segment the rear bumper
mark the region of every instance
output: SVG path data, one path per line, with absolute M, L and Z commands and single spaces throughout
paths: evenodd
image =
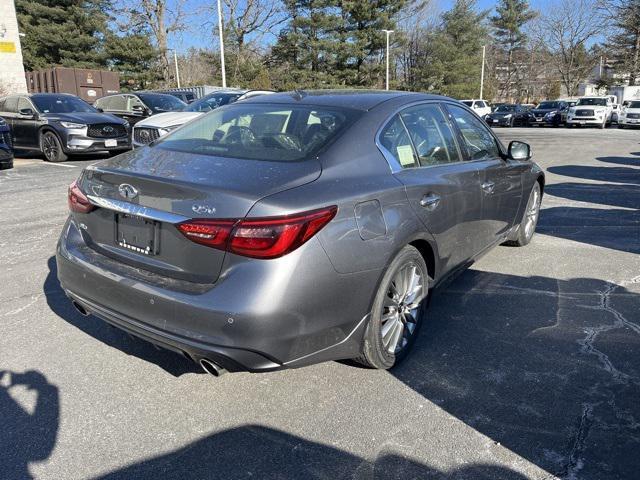
M 196 361 L 206 358 L 231 371 L 248 371 L 255 372 L 302 366 L 327 360 L 356 357 L 360 352 L 360 345 L 369 307 L 379 272 L 345 275 L 335 272 L 319 243 L 312 240 L 293 253 L 279 259 L 269 261 L 241 260 L 235 265 L 224 264 L 222 275 L 215 285 L 204 285 L 169 279 L 122 264 L 87 247 L 74 221 L 70 219 L 65 226 L 57 248 L 58 278 L 66 294 L 89 312 L 121 329 L 163 347 L 186 354 Z

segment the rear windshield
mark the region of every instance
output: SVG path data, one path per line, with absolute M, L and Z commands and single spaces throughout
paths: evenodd
M 246 104 L 240 102 L 213 111 L 165 137 L 156 144 L 157 148 L 193 153 L 235 158 L 272 161 L 296 161 L 311 157 L 354 122 L 361 113 L 351 110 L 309 106 Z
M 514 105 L 502 105 L 498 107 L 497 106 L 496 112 L 512 112 L 516 111 L 516 106 Z
M 209 95 L 193 103 L 183 110 L 185 111 L 196 112 L 207 112 L 224 105 L 232 103 L 242 95 L 241 93 L 217 93 L 215 94 Z
M 467 106 L 470 107 L 473 105 L 473 101 L 464 101 L 460 102 Z
M 632 101 L 628 104 L 628 108 L 640 108 L 640 101 Z
M 45 96 L 32 96 L 31 99 L 40 113 L 95 113 L 98 111 L 82 100 L 76 97 L 68 95 L 47 95 Z

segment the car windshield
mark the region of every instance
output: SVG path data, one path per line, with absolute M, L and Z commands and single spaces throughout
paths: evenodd
M 576 105 L 579 106 L 605 106 L 608 104 L 607 103 L 606 99 L 598 98 L 582 98 L 584 99 L 579 99 Z
M 30 98 L 40 113 L 97 113 L 97 110 L 79 98 L 69 95 L 48 95 L 44 96 L 33 96 Z
M 547 110 L 556 109 L 560 107 L 560 106 L 559 102 L 541 102 L 538 106 L 537 108 L 540 109 Z
M 170 150 L 224 157 L 271 161 L 296 161 L 311 157 L 355 121 L 360 114 L 353 110 L 309 106 L 263 105 L 237 103 L 213 111 L 158 141 L 154 147 Z
M 473 105 L 473 101 L 464 101 L 460 102 L 467 106 L 470 107 Z
M 214 93 L 194 102 L 184 109 L 184 111 L 195 112 L 207 112 L 224 105 L 232 103 L 240 97 L 243 93 Z
M 628 106 L 627 108 L 640 108 L 640 101 L 631 101 Z
M 172 111 L 178 111 L 184 109 L 187 105 L 186 103 L 177 98 L 172 95 L 166 94 L 138 94 L 143 103 L 153 111 L 153 113 L 158 113 Z
M 495 110 L 497 113 L 506 112 L 514 112 L 516 109 L 517 108 L 513 105 L 501 105 Z

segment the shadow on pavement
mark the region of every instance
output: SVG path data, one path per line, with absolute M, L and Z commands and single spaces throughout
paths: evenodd
M 427 320 L 411 355 L 391 373 L 426 399 L 526 460 L 561 478 L 600 479 L 633 479 L 640 469 L 640 434 L 640 321 L 640 276 L 620 286 L 590 278 L 560 280 L 538 276 L 524 277 L 469 270 L 443 291 L 436 292 L 429 307 Z
M 621 165 L 640 166 L 640 158 L 628 157 L 610 156 L 612 157 L 598 157 L 595 159 L 603 162 Z M 632 155 L 640 156 L 640 152 L 632 153 Z
M 162 478 L 169 478 L 185 480 L 218 479 L 228 480 L 254 478 L 259 479 L 306 480 L 321 479 L 332 480 L 347 479 L 380 480 L 433 479 L 526 480 L 524 476 L 510 469 L 491 465 L 472 464 L 452 471 L 443 472 L 392 453 L 382 454 L 372 462 L 335 448 L 310 441 L 278 430 L 256 425 L 249 425 L 214 434 L 168 454 L 148 459 L 100 477 L 101 480 L 134 479 L 154 480 Z
M 619 167 L 598 167 L 578 165 L 567 165 L 561 166 L 548 167 L 547 171 L 554 174 L 584 179 L 611 182 L 627 184 L 640 185 L 640 170 L 635 168 Z M 603 161 L 618 160 L 631 160 L 638 161 L 640 166 L 640 159 L 634 158 L 610 157 L 602 157 L 598 159 Z
M 621 184 L 598 184 L 576 183 L 560 183 L 558 184 L 552 184 L 545 187 L 545 194 L 552 195 L 556 197 L 577 201 L 617 207 L 636 209 L 640 207 L 640 186 Z
M 34 478 L 29 474 L 28 463 L 46 460 L 52 451 L 56 442 L 59 420 L 59 393 L 57 387 L 49 383 L 41 373 L 33 370 L 21 373 L 0 370 L 0 412 L 2 416 L 2 426 L 0 430 L 0 477 L 5 480 L 22 480 Z
M 57 278 L 57 268 L 55 257 L 51 256 L 48 261 L 49 272 L 45 280 L 43 289 L 45 293 L 47 302 L 52 311 L 61 318 L 91 336 L 103 343 L 121 351 L 157 365 L 175 377 L 188 373 L 204 373 L 198 365 L 171 351 L 157 348 L 150 343 L 129 335 L 124 332 L 93 316 L 84 317 L 74 308 L 62 289 Z

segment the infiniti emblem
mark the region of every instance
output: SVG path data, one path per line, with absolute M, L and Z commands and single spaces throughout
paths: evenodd
M 112 133 L 114 130 L 115 129 L 111 126 L 104 126 L 102 130 L 106 133 Z
M 215 208 L 208 205 L 202 205 L 194 204 L 192 207 L 192 211 L 197 214 L 211 214 L 209 215 L 215 214 L 216 210 Z
M 129 184 L 124 183 L 120 185 L 119 184 L 118 190 L 119 194 L 123 197 L 127 199 L 133 199 L 138 195 L 138 191 L 136 188 Z

